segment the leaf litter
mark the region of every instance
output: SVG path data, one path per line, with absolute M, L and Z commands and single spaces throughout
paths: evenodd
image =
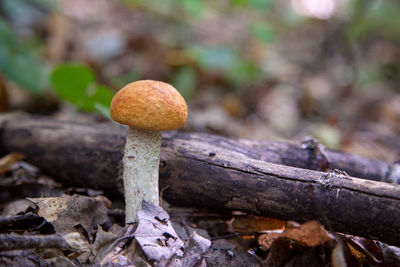
M 175 258 L 182 259 L 183 253 L 184 243 L 177 235 L 170 222 L 169 216 L 161 207 L 157 207 L 143 200 L 142 210 L 138 211 L 138 218 L 139 224 L 134 234 L 136 239 L 142 248 L 146 255 L 151 260 L 160 261 L 163 257 L 169 259 Z
M 42 175 L 36 167 L 22 161 L 17 160 L 8 165 L 1 177 L 0 188 L 5 192 L 16 187 L 15 193 L 3 203 L 0 221 L 0 237 L 6 240 L 17 235 L 36 242 L 41 238 L 47 239 L 58 236 L 74 238 L 76 246 L 54 248 L 45 243 L 41 243 L 42 248 L 0 251 L 0 264 L 7 266 L 47 265 L 78 266 L 225 266 L 319 266 L 329 264 L 336 266 L 346 263 L 347 265 L 362 264 L 366 266 L 399 266 L 400 248 L 386 245 L 377 241 L 327 231 L 320 223 L 313 221 L 302 223 L 288 222 L 237 212 L 220 213 L 203 210 L 199 212 L 192 208 L 186 208 L 183 214 L 178 207 L 168 206 L 173 218 L 162 208 L 145 203 L 138 215 L 139 223 L 128 227 L 123 226 L 123 211 L 114 216 L 115 211 L 121 211 L 117 198 L 110 200 L 104 196 L 102 191 L 94 191 L 89 188 L 64 188 L 50 177 Z

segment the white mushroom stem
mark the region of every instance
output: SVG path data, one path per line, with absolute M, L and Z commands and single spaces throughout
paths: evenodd
M 123 176 L 124 186 L 126 223 L 136 222 L 137 216 L 137 211 L 141 209 L 142 201 L 145 200 L 159 206 L 159 191 L 158 187 L 159 167 L 161 143 L 161 132 L 159 131 L 146 130 L 129 127 L 127 134 L 123 160 Z

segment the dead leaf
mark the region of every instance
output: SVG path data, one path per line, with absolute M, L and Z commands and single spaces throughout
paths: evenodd
M 72 267 L 76 267 L 77 265 L 73 263 L 73 261 L 64 256 L 60 256 L 62 255 L 54 257 L 53 258 L 49 258 L 45 259 L 46 263 L 50 266 L 59 266 Z
M 27 162 L 23 161 L 18 161 L 16 162 L 10 166 L 9 170 L 12 172 L 13 172 L 13 176 L 23 173 L 30 176 L 34 176 L 34 177 L 38 176 L 39 168 Z
M 4 112 L 8 110 L 8 97 L 7 88 L 5 80 L 1 74 L 0 76 L 0 112 Z
M 100 199 L 75 195 L 73 196 L 54 197 L 44 198 L 31 198 L 30 200 L 39 206 L 38 214 L 43 217 L 54 226 L 54 228 L 58 233 L 63 232 L 72 232 L 76 231 L 76 227 L 80 225 L 84 228 L 89 235 L 93 234 L 98 225 L 102 225 L 108 221 L 107 209 L 104 202 Z
M 332 237 L 324 228 L 319 222 L 315 221 L 310 221 L 300 225 L 294 222 L 288 222 L 285 231 L 280 230 L 276 230 L 266 231 L 258 237 L 258 244 L 262 246 L 262 249 L 267 250 L 270 248 L 274 241 L 278 239 L 285 238 L 294 241 L 300 245 L 311 247 L 317 246 L 322 244 L 327 241 L 332 239 Z
M 383 243 L 379 242 L 378 243 L 378 244 L 382 251 L 384 260 L 384 265 L 389 266 L 400 266 L 400 248 L 398 247 L 393 246 L 389 246 Z
M 87 241 L 77 232 L 72 232 L 64 235 L 63 236 L 63 237 L 65 241 L 68 245 L 70 249 L 75 250 L 82 250 L 84 251 L 89 249 L 89 245 Z
M 197 266 L 203 262 L 204 260 L 204 255 L 210 247 L 212 243 L 211 242 L 211 241 L 206 238 L 201 236 L 194 231 L 193 231 L 190 236 L 188 245 L 185 249 L 185 252 L 182 261 L 182 266 L 188 267 Z
M 263 266 L 258 258 L 254 255 L 249 254 L 248 252 L 244 250 L 242 246 L 237 245 L 225 239 L 221 239 L 219 240 L 213 241 L 212 245 L 207 254 L 205 260 L 208 266 L 222 266 L 226 267 L 247 266 Z
M 373 265 L 392 266 L 400 266 L 400 247 L 390 246 L 381 242 L 361 237 L 338 233 L 344 240 L 347 244 L 349 248 L 351 253 L 360 264 L 363 264 L 365 261 L 369 264 Z
M 299 247 L 298 245 L 294 244 L 290 241 L 288 239 L 278 238 L 272 245 L 264 262 L 264 266 L 283 266 L 298 253 Z
M 0 174 L 5 174 L 14 163 L 23 159 L 24 157 L 22 154 L 18 153 L 11 153 L 5 156 L 0 159 Z
M 93 257 L 91 258 L 92 262 L 99 264 L 103 259 L 107 258 L 111 258 L 112 257 L 107 257 L 108 254 L 112 252 L 113 246 L 112 246 L 119 236 L 120 235 L 114 234 L 116 233 L 108 232 L 104 231 L 102 227 L 100 226 L 97 231 L 96 236 L 96 238 L 92 248 L 92 253 Z
M 35 210 L 36 207 L 37 206 L 30 201 L 25 199 L 17 199 L 19 200 L 11 201 L 4 205 L 2 213 L 1 211 L 1 216 L 14 216 L 24 214 L 30 210 Z
M 185 224 L 174 222 L 171 223 L 178 236 L 183 240 L 185 245 L 184 254 L 182 260 L 182 265 L 186 267 L 199 266 L 202 264 L 203 260 L 206 256 L 208 254 L 208 250 L 212 243 L 209 239 L 210 238 L 206 230 L 199 229 L 195 229 Z M 158 265 L 163 266 L 161 262 Z
M 283 230 L 270 230 L 272 231 L 267 231 L 262 234 L 258 237 L 258 243 L 261 247 L 260 248 L 265 251 L 269 249 L 272 245 L 274 241 L 281 237 L 283 233 Z
M 190 240 L 193 244 L 193 247 L 196 247 L 201 253 L 205 253 L 211 245 L 212 244 L 211 241 L 204 237 L 200 235 L 195 231 L 194 230 L 191 236 L 190 235 Z
M 4 254 L 0 256 L 0 261 L 2 266 L 22 267 L 29 266 L 48 266 L 47 262 L 44 260 L 38 255 L 32 251 L 21 250 L 17 250 L 12 254 L 6 255 L 8 254 Z M 67 265 L 62 265 L 65 266 L 69 266 Z
M 162 258 L 169 259 L 181 259 L 183 255 L 183 249 L 184 245 L 183 241 L 179 238 L 171 224 L 169 215 L 160 207 L 155 206 L 143 200 L 142 209 L 137 213 L 139 223 L 135 233 L 134 231 L 135 238 L 138 242 L 149 260 L 161 261 Z
M 245 216 L 235 216 L 233 222 L 232 221 L 232 226 L 235 232 L 240 233 L 249 233 L 265 231 L 271 230 L 284 229 L 285 227 L 286 221 L 283 221 L 271 218 L 264 217 L 251 215 L 247 215 Z
M 44 197 L 57 196 L 61 195 L 63 190 L 62 185 L 56 182 L 50 177 L 43 175 L 39 175 L 39 169 L 36 167 L 24 161 L 17 161 L 9 167 L 7 175 L 3 176 L 0 180 L 0 206 L 17 199 L 17 200 L 24 199 L 27 197 Z
M 126 256 L 118 254 L 119 255 L 115 255 L 115 257 L 111 257 L 113 258 L 107 263 L 109 264 L 104 266 L 110 266 L 115 267 L 119 266 L 130 267 L 135 267 L 135 266 Z
M 307 247 L 302 251 L 295 254 L 284 266 L 286 267 L 305 266 L 310 267 L 314 267 L 327 266 L 322 263 L 319 253 L 318 249 L 315 247 Z M 349 266 L 347 265 L 342 265 L 342 267 Z
M 318 221 L 310 221 L 302 224 L 298 227 L 294 226 L 288 226 L 286 230 L 283 235 L 283 236 L 300 244 L 311 247 L 318 246 L 333 238 L 331 236 Z
M 361 263 L 367 260 L 371 263 L 378 264 L 382 263 L 383 259 L 383 255 L 381 249 L 378 245 L 374 240 L 364 238 L 350 235 L 346 234 L 337 234 L 342 237 L 347 244 L 349 248 L 351 253 L 357 260 L 357 261 Z

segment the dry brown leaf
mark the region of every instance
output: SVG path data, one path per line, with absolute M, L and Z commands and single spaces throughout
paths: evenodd
M 222 105 L 224 108 L 228 113 L 230 115 L 234 117 L 239 117 L 244 114 L 244 109 L 245 109 L 242 102 L 241 101 L 238 96 L 231 94 L 227 94 L 222 100 Z
M 113 244 L 115 241 L 119 236 L 115 233 L 109 232 L 104 231 L 102 227 L 99 227 L 97 231 L 95 240 L 92 249 L 92 256 L 91 261 L 97 264 L 101 265 L 100 263 L 102 260 L 107 258 L 107 260 L 111 259 L 111 256 L 107 255 L 113 253 L 112 248 L 113 250 Z
M 298 224 L 294 222 L 288 222 L 285 231 L 279 230 L 266 231 L 258 237 L 258 243 L 262 249 L 267 250 L 271 247 L 274 241 L 278 239 L 285 238 L 294 241 L 300 245 L 311 247 L 318 246 L 333 238 L 331 236 L 318 221 L 310 221 L 303 224 Z
M 319 222 L 315 221 L 310 221 L 302 224 L 298 227 L 292 225 L 291 227 L 289 224 L 283 236 L 294 241 L 303 245 L 311 247 L 321 245 L 327 241 L 332 239 L 330 235 Z
M 0 174 L 5 174 L 14 163 L 23 159 L 24 157 L 22 154 L 18 153 L 11 153 L 5 156 L 0 159 Z
M 135 227 L 132 224 L 127 227 L 118 227 L 113 229 L 113 234 L 104 232 L 100 226 L 96 236 L 93 253 L 95 258 L 94 264 L 101 266 L 137 266 L 150 267 L 152 266 L 146 256 L 137 242 L 133 241 L 133 231 Z
M 100 199 L 89 197 L 75 195 L 73 196 L 54 197 L 44 198 L 31 198 L 30 200 L 39 206 L 38 214 L 43 217 L 54 226 L 55 232 L 71 232 L 76 231 L 77 226 L 81 225 L 90 236 L 94 233 L 94 228 L 107 222 L 108 218 L 107 212 L 108 210 L 104 202 Z
M 362 263 L 366 260 L 371 263 L 378 264 L 383 262 L 383 254 L 381 249 L 378 245 L 374 240 L 368 239 L 361 237 L 354 236 L 346 234 L 339 234 L 346 242 L 349 248 L 352 255 L 356 258 L 358 262 Z
M 6 85 L 5 80 L 0 73 L 0 112 L 3 112 L 7 111 L 8 107 L 8 97 Z
M 245 233 L 260 232 L 272 230 L 276 230 L 281 229 L 282 231 L 285 227 L 286 222 L 284 221 L 279 220 L 265 217 L 250 215 L 245 215 L 247 216 L 236 216 L 233 221 L 232 224 L 234 231 L 240 233 Z
M 266 251 L 267 250 L 271 247 L 274 241 L 282 236 L 283 232 L 282 230 L 271 230 L 273 231 L 268 231 L 262 234 L 258 237 L 258 244 L 262 247 L 260 247 L 261 249 Z
M 366 257 L 365 254 L 362 253 L 357 247 L 352 245 L 353 244 L 347 244 L 351 253 L 357 260 L 357 261 L 362 263 L 364 262 Z
M 31 201 L 24 199 L 20 199 L 12 201 L 11 201 L 5 204 L 4 204 L 2 212 L 1 211 L 1 216 L 14 216 L 27 213 L 30 210 L 34 210 L 35 206 Z

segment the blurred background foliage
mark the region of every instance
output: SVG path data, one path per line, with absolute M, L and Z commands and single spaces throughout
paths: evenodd
M 379 1 L 345 0 L 287 0 L 283 1 L 265 0 L 164 0 L 160 1 L 130 0 L 111 1 L 101 0 L 1 0 L 0 5 L 0 66 L 1 110 L 23 109 L 28 112 L 54 114 L 81 114 L 77 111 L 100 113 L 106 117 L 113 93 L 129 82 L 140 79 L 154 79 L 169 82 L 177 88 L 189 103 L 190 116 L 186 131 L 206 131 L 232 136 L 263 139 L 268 138 L 296 138 L 309 134 L 315 135 L 329 147 L 348 150 L 355 153 L 369 154 L 362 148 L 369 145 L 376 157 L 393 160 L 400 149 L 397 137 L 400 131 L 400 27 L 400 2 L 393 0 Z

